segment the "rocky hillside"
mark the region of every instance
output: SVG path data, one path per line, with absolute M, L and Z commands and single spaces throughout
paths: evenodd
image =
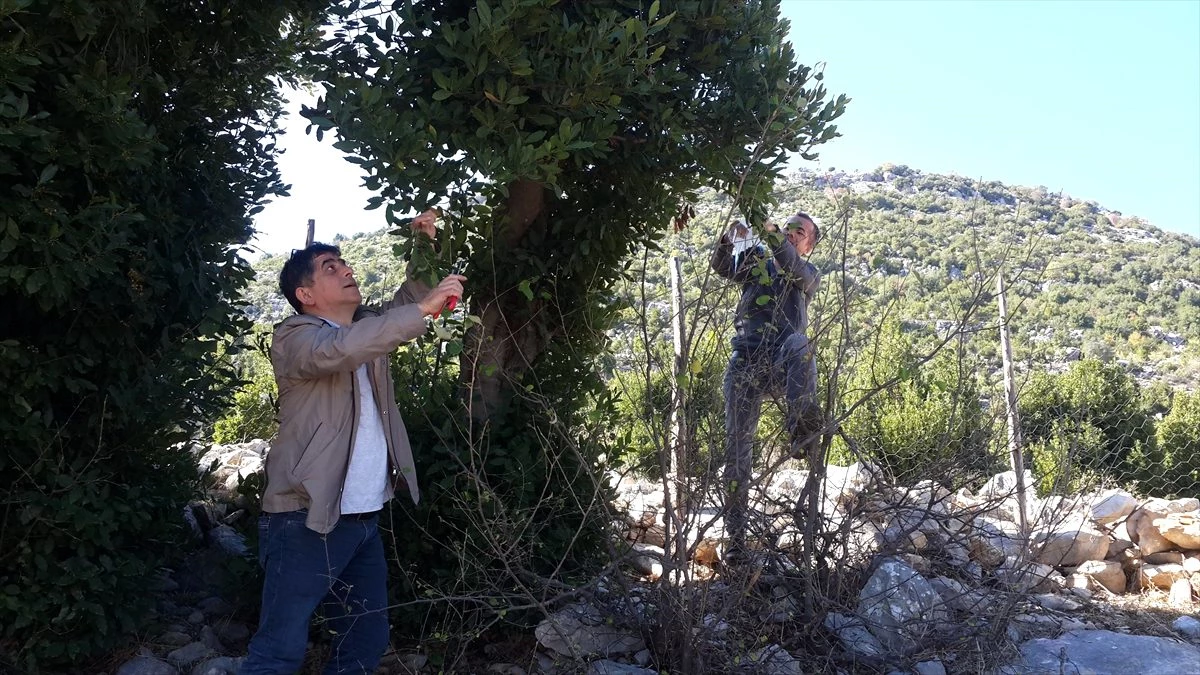
M 923 172 L 903 166 L 886 165 L 870 172 L 798 172 L 778 186 L 779 215 L 798 208 L 817 216 L 830 234 L 814 255 L 827 280 L 836 281 L 842 269 L 864 299 L 854 312 L 866 327 L 882 313 L 902 319 L 909 328 L 934 333 L 946 330 L 962 311 L 963 296 L 980 276 L 1002 267 L 1009 277 L 1016 357 L 1030 368 L 1055 371 L 1083 355 L 1122 362 L 1143 381 L 1160 380 L 1179 388 L 1200 388 L 1200 241 L 1188 235 L 1165 232 L 1141 220 L 1103 206 L 1038 187 L 1031 188 Z M 697 205 L 697 216 L 681 234 L 670 235 L 663 250 L 680 252 L 690 297 L 701 312 L 727 312 L 725 304 L 707 304 L 700 291 L 710 248 L 731 210 L 730 198 L 708 192 Z M 367 296 L 381 297 L 402 279 L 403 266 L 392 254 L 394 238 L 382 231 L 339 241 L 346 258 L 355 265 Z M 266 256 L 254 264 L 258 277 L 246 292 L 247 312 L 257 321 L 271 324 L 291 312 L 276 289 L 281 256 Z M 643 282 L 651 310 L 669 308 L 666 253 L 653 251 L 634 266 L 633 282 Z M 998 344 L 991 330 L 973 345 L 989 362 L 998 363 Z M 835 218 L 836 202 L 855 204 L 846 229 L 841 231 Z M 991 301 L 978 312 L 974 327 L 984 329 L 997 313 Z M 641 306 L 641 283 L 626 290 L 632 305 Z

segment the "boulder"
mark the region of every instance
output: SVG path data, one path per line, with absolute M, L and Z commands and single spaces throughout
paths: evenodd
M 1148 564 L 1142 566 L 1140 573 L 1141 582 L 1143 587 L 1155 587 L 1165 590 L 1169 590 L 1174 582 L 1179 579 L 1187 580 L 1188 574 L 1181 564 L 1170 564 L 1154 565 Z
M 642 638 L 629 631 L 614 626 L 597 610 L 584 604 L 575 604 L 564 608 L 542 620 L 535 629 L 535 636 L 543 647 L 560 655 L 575 658 L 590 656 L 616 656 L 635 653 L 646 647 Z
M 235 657 L 223 656 L 206 660 L 198 664 L 190 670 L 190 675 L 236 675 L 243 661 L 243 657 Z
M 745 664 L 751 666 L 753 672 L 760 675 L 804 675 L 800 662 L 779 645 L 771 644 L 749 653 L 749 662 Z
M 845 467 L 834 465 L 827 466 L 824 482 L 824 492 L 826 499 L 843 508 L 852 503 L 857 497 L 871 482 L 878 470 L 868 464 L 857 462 Z
M 1024 549 L 1018 525 L 1003 520 L 981 516 L 973 519 L 971 531 L 967 536 L 967 543 L 971 559 L 990 569 L 999 566 L 1006 558 L 1019 556 Z
M 1200 514 L 1194 513 L 1173 513 L 1152 521 L 1152 525 L 1157 528 L 1162 537 L 1183 549 L 1200 549 Z
M 948 675 L 945 667 L 938 659 L 916 663 L 913 668 L 913 672 L 917 675 Z
M 1143 555 L 1174 549 L 1177 545 L 1165 538 L 1153 522 L 1175 513 L 1185 513 L 1196 510 L 1200 504 L 1195 498 L 1171 500 L 1154 498 L 1146 501 L 1127 518 L 1125 526 L 1130 539 L 1140 548 Z
M 1016 472 L 1010 470 L 995 475 L 986 482 L 977 493 L 979 497 L 989 500 L 1005 498 L 1017 494 Z M 1033 488 L 1036 484 L 1031 471 L 1026 469 L 1023 474 L 1023 484 L 1031 496 Z
M 1010 590 L 1022 593 L 1048 590 L 1051 586 L 1050 580 L 1054 573 L 1053 567 L 1035 562 L 1027 562 L 1021 563 L 1011 558 L 995 570 L 995 576 L 1002 585 Z
M 1124 593 L 1127 587 L 1127 579 L 1121 564 L 1115 561 L 1105 560 L 1093 560 L 1084 562 L 1074 569 L 1075 574 L 1083 575 L 1108 591 L 1115 594 Z
M 637 571 L 654 579 L 662 576 L 664 567 L 662 561 L 665 554 L 664 550 L 660 547 L 648 544 L 636 543 L 632 548 L 630 560 L 632 565 Z
M 969 589 L 964 585 L 956 580 L 941 575 L 928 580 L 946 606 L 954 610 L 974 615 L 981 615 L 986 611 L 990 603 L 988 596 L 978 589 Z
M 1040 638 L 1029 641 L 1020 646 L 1021 655 L 1018 661 L 1002 672 L 1025 675 L 1059 675 L 1066 673 L 1101 675 L 1123 675 L 1135 673 L 1171 675 L 1198 672 L 1200 668 L 1200 649 L 1169 638 L 1130 635 L 1104 630 L 1081 630 L 1068 632 L 1055 639 Z
M 1190 609 L 1192 604 L 1192 586 L 1190 580 L 1186 578 L 1179 578 L 1174 581 L 1169 590 L 1169 605 L 1179 608 Z
M 838 637 L 844 649 L 855 658 L 875 659 L 880 658 L 885 654 L 885 650 L 878 640 L 868 631 L 864 622 L 857 617 L 836 613 L 830 613 L 825 616 L 824 624 L 825 628 Z
M 1160 551 L 1147 555 L 1143 556 L 1143 561 L 1148 564 L 1153 564 L 1157 565 L 1166 564 L 1182 564 L 1185 559 L 1184 553 L 1180 551 Z
M 168 661 L 179 667 L 189 666 L 199 661 L 216 656 L 215 652 L 209 647 L 202 642 L 194 642 L 190 644 L 176 649 L 170 652 L 167 656 Z
M 935 627 L 949 620 L 949 615 L 938 592 L 909 565 L 900 560 L 892 558 L 882 561 L 861 590 L 857 614 L 864 619 L 868 629 L 888 650 L 898 654 L 909 654 L 918 649 L 935 632 Z
M 1138 507 L 1139 501 L 1126 491 L 1118 489 L 1110 489 L 1095 496 L 1090 507 L 1092 520 L 1098 524 L 1103 525 L 1111 524 L 1132 513 Z
M 1188 637 L 1195 639 L 1200 639 L 1200 620 L 1190 616 L 1179 616 L 1172 624 L 1172 628 L 1176 631 Z
M 1031 537 L 1038 562 L 1054 566 L 1076 566 L 1085 561 L 1094 560 L 1103 560 L 1107 555 L 1110 542 L 1108 536 L 1083 521 L 1073 521 L 1059 524 L 1050 529 L 1037 532 Z

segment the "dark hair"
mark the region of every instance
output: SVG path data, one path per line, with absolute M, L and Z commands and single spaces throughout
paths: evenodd
M 793 217 L 803 218 L 812 224 L 814 233 L 814 246 L 821 240 L 821 231 L 815 220 L 805 212 L 797 211 Z
M 313 262 L 320 254 L 333 253 L 340 256 L 341 252 L 339 248 L 332 245 L 320 243 L 313 243 L 306 248 L 294 250 L 280 271 L 280 290 L 297 313 L 303 313 L 302 305 L 298 300 L 295 293 L 297 288 L 310 285 L 313 280 Z

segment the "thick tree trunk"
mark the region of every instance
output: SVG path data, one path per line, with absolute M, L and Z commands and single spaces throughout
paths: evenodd
M 513 285 L 499 280 L 512 277 L 506 274 L 497 274 L 473 299 L 482 323 L 468 334 L 464 362 L 465 385 L 472 418 L 485 422 L 505 407 L 518 387 L 521 376 L 544 350 L 551 336 L 546 326 L 545 305 L 540 299 L 529 300 Z M 505 206 L 505 223 L 488 255 L 495 256 L 497 266 L 504 265 L 532 227 L 544 227 L 546 189 L 542 184 L 531 181 L 517 181 L 509 185 L 507 202 Z

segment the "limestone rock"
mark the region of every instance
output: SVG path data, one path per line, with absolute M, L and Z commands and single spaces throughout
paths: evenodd
M 178 675 L 178 670 L 172 665 L 156 658 L 148 656 L 139 656 L 126 662 L 120 666 L 116 672 L 116 675 Z
M 1183 549 L 1200 549 L 1200 514 L 1194 513 L 1173 513 L 1152 522 L 1153 526 L 1157 528 L 1162 537 Z
M 1200 620 L 1190 616 L 1181 616 L 1172 623 L 1172 628 L 1176 631 L 1184 635 L 1195 639 L 1200 638 Z
M 1015 472 L 1010 470 L 995 475 L 986 482 L 978 492 L 979 497 L 986 499 L 1001 499 L 1015 494 L 1017 489 Z M 1023 474 L 1023 485 L 1032 493 L 1033 486 L 1037 484 L 1030 470 L 1026 469 Z
M 630 559 L 632 566 L 639 572 L 652 578 L 657 579 L 662 576 L 664 567 L 662 562 L 665 552 L 661 547 L 648 544 L 638 543 L 633 546 Z
M 1112 489 L 1103 492 L 1096 496 L 1090 507 L 1092 520 L 1098 524 L 1104 525 L 1113 523 L 1130 514 L 1139 504 L 1138 500 L 1129 493 L 1119 489 Z
M 235 657 L 223 656 L 207 660 L 197 665 L 190 670 L 190 675 L 236 675 L 243 661 L 243 657 Z
M 1107 535 L 1083 522 L 1076 521 L 1059 524 L 1047 531 L 1041 531 L 1034 534 L 1036 560 L 1041 563 L 1056 566 L 1076 566 L 1085 561 L 1094 560 L 1103 560 L 1107 555 L 1110 541 Z
M 938 660 L 931 660 L 917 663 L 912 670 L 918 675 L 947 675 L 946 667 Z
M 1127 579 L 1120 563 L 1108 560 L 1092 560 L 1083 562 L 1075 569 L 1075 573 L 1083 575 L 1092 580 L 1102 587 L 1115 594 L 1125 593 L 1127 586 Z
M 1019 592 L 1045 591 L 1050 588 L 1050 579 L 1055 572 L 1050 566 L 1034 562 L 1018 563 L 1011 558 L 995 570 L 995 577 L 1008 589 Z
M 159 644 L 173 647 L 177 647 L 189 644 L 192 640 L 191 636 L 186 633 L 175 631 L 167 631 L 157 638 L 156 642 Z
M 1154 524 L 1155 520 L 1163 518 L 1170 514 L 1194 511 L 1200 506 L 1200 501 L 1193 498 L 1172 500 L 1154 498 L 1147 501 L 1130 515 L 1125 524 L 1129 537 L 1141 550 L 1144 555 L 1175 549 L 1176 545 L 1164 537 Z
M 1182 565 L 1174 564 L 1165 564 L 1161 565 L 1144 565 L 1141 569 L 1141 582 L 1143 587 L 1153 586 L 1165 590 L 1170 590 L 1173 583 L 1177 580 L 1186 580 L 1188 576 Z
M 567 607 L 547 617 L 535 629 L 535 636 L 543 647 L 563 656 L 573 657 L 594 656 L 615 656 L 634 653 L 646 647 L 643 639 L 629 631 L 610 625 L 598 611 L 585 605 L 578 604 Z
M 179 667 L 183 667 L 191 665 L 201 660 L 216 656 L 212 649 L 202 642 L 194 642 L 190 644 L 171 651 L 167 656 L 168 661 Z
M 1055 639 L 1035 639 L 1022 644 L 1020 660 L 1005 672 L 1027 675 L 1059 675 L 1066 673 L 1101 675 L 1122 675 L 1136 673 L 1169 675 L 1200 672 L 1200 649 L 1168 638 L 1130 635 L 1104 630 L 1070 631 Z
M 1169 590 L 1169 602 L 1172 606 L 1186 609 L 1190 609 L 1192 605 L 1192 586 L 1190 580 L 1186 578 L 1180 578 L 1173 581 Z
M 882 562 L 868 580 L 861 591 L 857 614 L 862 617 L 871 633 L 887 648 L 895 653 L 906 654 L 913 652 L 934 632 L 935 625 L 949 620 L 949 616 L 937 591 L 909 565 L 897 559 L 887 559 Z
M 800 662 L 782 647 L 776 644 L 772 644 L 752 652 L 749 656 L 749 663 L 752 667 L 754 673 L 764 675 L 803 675 Z
M 825 628 L 838 637 L 844 649 L 852 655 L 859 658 L 880 658 L 886 652 L 880 643 L 859 618 L 838 613 L 830 613 L 825 616 L 824 624 Z
M 1153 564 L 1157 565 L 1166 564 L 1182 564 L 1185 559 L 1183 552 L 1179 551 L 1160 551 L 1143 556 L 1143 561 L 1148 564 Z

